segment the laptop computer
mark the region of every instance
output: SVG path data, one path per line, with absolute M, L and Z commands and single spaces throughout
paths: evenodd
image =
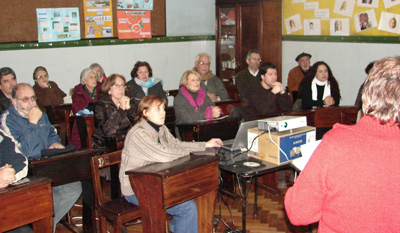
M 229 151 L 239 151 L 243 149 L 248 149 L 247 140 L 247 134 L 248 129 L 253 128 L 258 126 L 258 122 L 259 121 L 255 120 L 253 121 L 243 122 L 241 123 L 234 139 L 223 141 L 224 145 L 223 144 L 222 148 Z
M 247 133 L 248 129 L 252 128 L 257 127 L 258 123 L 257 121 L 249 121 L 247 122 L 242 122 L 240 125 L 235 137 L 235 139 L 231 140 L 223 141 L 225 145 L 217 149 L 216 154 L 220 159 L 220 165 L 226 165 L 233 164 L 239 161 L 246 160 L 248 157 L 246 151 L 241 150 L 247 150 Z

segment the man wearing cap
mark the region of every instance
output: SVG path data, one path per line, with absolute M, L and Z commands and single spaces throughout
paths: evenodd
M 293 100 L 297 99 L 297 94 L 299 87 L 300 83 L 302 80 L 306 72 L 310 67 L 310 62 L 311 54 L 305 53 L 303 52 L 297 56 L 295 60 L 298 62 L 298 66 L 295 67 L 289 71 L 288 78 L 288 90 Z

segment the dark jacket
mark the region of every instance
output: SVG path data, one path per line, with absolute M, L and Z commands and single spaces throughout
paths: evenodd
M 312 95 L 311 82 L 307 83 L 303 83 L 301 87 L 301 97 L 300 97 L 302 100 L 302 109 L 310 109 L 313 107 L 323 107 L 324 104 L 322 98 L 317 100 L 316 101 L 312 99 Z M 331 85 L 331 96 L 334 98 L 335 102 L 334 106 L 339 106 L 340 102 L 340 93 L 334 91 Z
M 12 166 L 12 167 L 15 171 L 15 176 L 16 180 L 14 181 L 17 181 L 26 176 L 28 171 L 28 162 L 27 158 L 23 155 L 21 153 L 12 139 L 9 135 L 4 132 L 5 131 L 0 130 L 0 167 L 2 167 L 6 165 L 7 164 Z
M 286 112 L 292 110 L 293 105 L 292 101 L 287 92 L 283 94 L 276 94 L 272 93 L 271 89 L 265 89 L 259 81 L 247 89 L 246 96 L 242 101 L 243 109 L 243 117 L 245 121 L 257 119 L 259 115 L 260 116 L 265 116 L 269 114 L 275 114 L 279 111 Z
M 3 92 L 0 89 L 0 114 L 4 111 L 10 106 L 11 102 L 11 100 L 5 96 Z
M 95 132 L 92 136 L 93 148 L 100 149 L 105 147 L 105 141 L 104 137 L 117 134 L 125 133 L 129 130 L 130 126 L 134 124 L 134 119 L 137 108 L 136 105 L 131 105 L 131 108 L 128 110 L 118 109 L 114 103 L 109 95 L 104 95 L 98 99 L 95 106 L 94 117 Z
M 235 77 L 235 81 L 239 94 L 239 98 L 242 99 L 246 96 L 246 93 L 247 89 L 255 83 L 261 81 L 261 76 L 260 72 L 255 76 L 253 76 L 250 72 L 248 68 L 245 69 L 237 73 Z
M 40 109 L 44 112 L 46 112 L 45 106 L 52 106 L 59 105 L 64 103 L 63 99 L 66 95 L 58 86 L 55 82 L 49 81 L 51 88 L 44 88 L 40 87 L 36 82 L 34 86 L 33 87 L 34 91 L 37 98 L 37 103 Z
M 132 79 L 126 83 L 129 87 L 131 97 L 132 96 L 135 103 L 138 106 L 139 103 L 142 98 L 146 96 L 141 86 L 136 83 L 134 79 Z M 159 82 L 152 87 L 148 89 L 148 95 L 155 95 L 164 98 L 166 101 L 166 106 L 168 106 L 168 100 L 164 90 L 162 86 L 161 82 Z

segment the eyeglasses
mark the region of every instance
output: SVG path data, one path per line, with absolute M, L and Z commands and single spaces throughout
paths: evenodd
M 115 88 L 124 88 L 127 86 L 125 85 L 117 85 L 115 84 L 110 87 Z
M 260 62 L 263 60 L 257 58 L 251 57 L 250 56 L 250 60 L 252 60 Z
M 39 79 L 46 78 L 50 77 L 46 74 L 47 75 L 40 75 L 35 78 Z
M 200 61 L 199 64 L 200 65 L 210 66 L 210 65 L 209 61 L 208 63 Z
M 25 97 L 21 99 L 19 99 L 15 98 L 15 99 L 20 100 L 24 103 L 28 103 L 29 101 L 36 102 L 37 98 L 36 96 L 32 96 L 30 97 Z

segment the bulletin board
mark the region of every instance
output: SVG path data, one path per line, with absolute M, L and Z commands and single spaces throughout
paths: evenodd
M 78 7 L 79 9 L 81 35 L 85 35 L 84 21 L 83 0 L 0 0 L 0 43 L 27 42 L 38 41 L 38 29 L 36 17 L 36 8 L 50 8 L 73 7 Z M 166 36 L 165 0 L 154 0 L 153 10 L 151 16 L 151 27 L 153 36 Z M 117 0 L 112 1 L 113 7 L 113 37 L 117 38 L 117 15 L 116 10 Z
M 400 37 L 400 0 L 319 0 L 315 1 L 305 0 L 283 0 L 283 35 L 304 36 L 371 36 Z

